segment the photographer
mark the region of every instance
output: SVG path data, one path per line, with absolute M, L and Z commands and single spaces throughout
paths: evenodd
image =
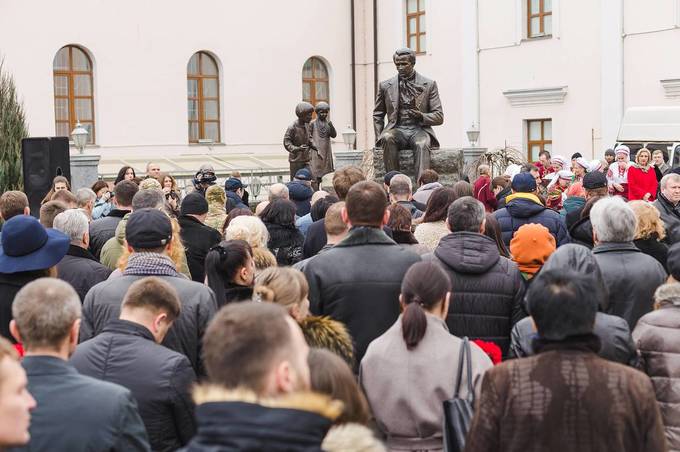
M 113 204 L 111 202 L 113 194 L 110 190 L 108 183 L 102 180 L 99 180 L 91 186 L 92 191 L 96 194 L 96 198 L 92 212 L 92 220 L 94 220 L 107 216 L 113 208 Z
M 214 169 L 211 164 L 203 164 L 200 168 L 196 174 L 193 181 L 194 186 L 196 191 L 200 193 L 205 197 L 205 192 L 208 187 L 215 184 L 217 178 L 215 174 Z

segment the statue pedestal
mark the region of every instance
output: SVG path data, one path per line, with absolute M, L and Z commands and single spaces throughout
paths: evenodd
M 337 169 L 348 166 L 356 166 L 360 167 L 362 162 L 363 155 L 363 151 L 358 150 L 354 150 L 350 151 L 344 150 L 346 151 L 333 151 L 335 159 L 334 164 L 335 169 Z
M 469 148 L 464 148 L 462 149 L 464 161 L 465 165 L 469 165 L 477 160 L 483 154 L 487 151 L 487 148 L 475 147 L 471 147 Z
M 77 154 L 70 156 L 71 180 L 71 185 L 74 192 L 78 189 L 83 187 L 90 188 L 94 182 L 98 181 L 98 166 L 100 159 L 99 155 Z
M 460 148 L 454 148 L 440 147 L 442 148 L 430 150 L 431 163 L 430 167 L 439 174 L 439 182 L 445 185 L 449 185 L 454 183 L 460 179 L 464 166 L 464 154 Z M 409 150 L 402 150 L 400 153 L 400 171 L 405 174 L 409 175 L 411 178 L 415 178 L 415 168 L 414 164 L 413 151 Z M 381 183 L 385 174 L 385 170 L 383 156 L 383 150 L 377 148 L 373 150 L 373 160 L 374 178 Z

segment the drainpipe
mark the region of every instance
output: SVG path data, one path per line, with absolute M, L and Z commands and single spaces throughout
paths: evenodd
M 377 7 L 377 0 L 373 0 L 373 39 L 374 43 L 373 48 L 373 54 L 374 76 L 374 93 L 377 93 L 379 81 L 378 80 L 378 30 Z
M 356 118 L 357 114 L 356 107 L 356 66 L 355 43 L 355 0 L 351 0 L 351 51 L 351 80 L 352 102 L 352 128 L 356 131 Z M 355 146 L 356 149 L 356 143 Z

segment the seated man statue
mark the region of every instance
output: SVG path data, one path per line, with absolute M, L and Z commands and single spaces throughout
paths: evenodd
M 414 153 L 416 180 L 423 171 L 430 168 L 430 148 L 440 146 L 431 127 L 443 124 L 443 112 L 436 82 L 419 75 L 414 69 L 416 58 L 415 51 L 406 48 L 396 50 L 393 59 L 399 75 L 380 83 L 373 115 L 376 140 L 376 147 L 382 148 L 386 172 L 399 171 L 399 149 L 412 149 Z M 383 123 L 387 115 L 387 125 Z

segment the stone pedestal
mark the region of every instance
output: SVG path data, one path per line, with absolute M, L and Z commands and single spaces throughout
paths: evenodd
M 354 150 L 350 151 L 344 150 L 346 151 L 334 151 L 334 162 L 335 170 L 346 166 L 361 166 L 363 155 L 363 151 L 358 150 Z
M 470 147 L 468 148 L 463 148 L 462 150 L 464 166 L 461 171 L 463 174 L 467 174 L 470 181 L 474 182 L 477 177 L 477 165 L 476 163 L 482 154 L 484 154 L 487 150 L 487 148 L 475 147 Z
M 92 184 L 98 180 L 98 166 L 100 159 L 99 155 L 80 154 L 70 155 L 71 181 L 71 185 L 74 192 L 78 189 L 85 187 L 90 188 Z
M 459 180 L 464 167 L 463 151 L 458 148 L 440 148 L 431 150 L 431 168 L 438 173 L 440 177 L 439 182 L 446 185 L 452 184 Z M 414 164 L 413 151 L 409 150 L 402 150 L 400 153 L 400 171 L 415 179 L 415 168 Z M 382 182 L 385 172 L 383 153 L 383 149 L 373 149 L 373 159 L 374 177 L 376 181 Z

